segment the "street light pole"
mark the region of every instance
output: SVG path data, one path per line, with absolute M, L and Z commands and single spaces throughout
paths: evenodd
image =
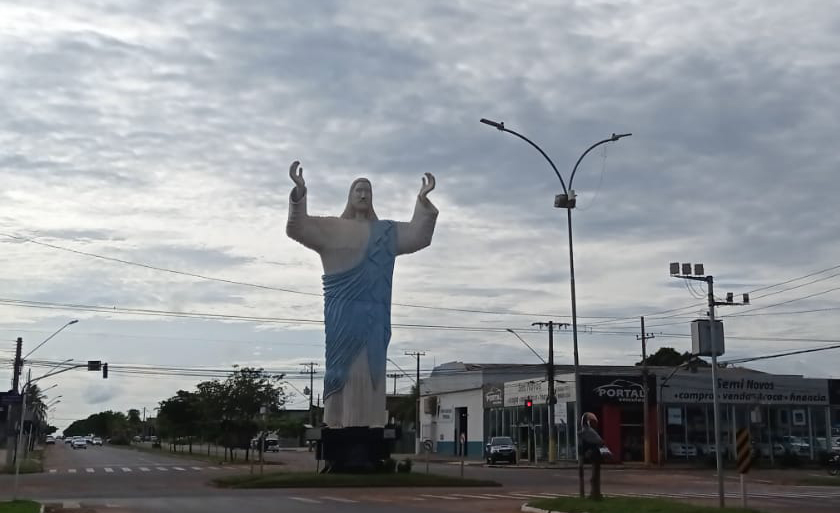
M 500 131 L 509 133 L 525 141 L 537 150 L 546 160 L 550 165 L 561 183 L 563 193 L 555 197 L 555 208 L 567 208 L 567 223 L 568 231 L 571 301 L 573 340 L 574 368 L 575 382 L 575 406 L 576 426 L 581 414 L 581 389 L 579 363 L 577 318 L 572 225 L 572 216 L 571 211 L 576 205 L 575 193 L 572 187 L 574 177 L 580 163 L 587 154 L 593 149 L 608 142 L 615 142 L 622 138 L 631 136 L 631 133 L 619 134 L 614 133 L 609 137 L 593 144 L 583 152 L 575 164 L 569 179 L 568 189 L 559 172 L 550 157 L 535 143 L 523 135 L 505 127 L 503 122 L 496 122 L 483 117 L 479 122 L 494 127 Z M 576 450 L 578 463 L 579 494 L 582 499 L 585 495 L 584 482 L 583 454 L 580 449 L 581 443 L 577 436 Z

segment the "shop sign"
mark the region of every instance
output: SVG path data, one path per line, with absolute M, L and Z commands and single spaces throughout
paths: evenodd
M 588 400 L 583 404 L 598 405 L 607 403 L 642 404 L 645 399 L 645 392 L 641 376 L 601 376 L 585 375 L 581 377 L 583 389 L 588 393 Z M 652 397 L 655 387 L 649 385 Z
M 836 379 L 832 379 L 828 381 L 829 395 L 829 400 L 830 404 L 840 406 L 840 380 Z
M 667 421 L 668 425 L 683 425 L 682 416 L 682 408 L 669 407 L 667 410 Z
M 451 423 L 453 419 L 453 408 L 441 408 L 439 411 L 439 423 Z
M 567 424 L 568 420 L 567 402 L 559 402 L 554 405 L 554 414 L 555 424 Z
M 718 397 L 721 402 L 727 404 L 777 405 L 829 405 L 828 380 L 803 378 L 792 376 L 779 376 L 748 374 L 734 372 L 718 378 Z M 679 374 L 672 377 L 663 389 L 663 401 L 673 403 L 706 404 L 713 402 L 712 385 L 708 372 L 702 374 Z
M 546 379 L 536 378 L 509 382 L 505 383 L 503 389 L 503 403 L 505 407 L 513 406 L 514 407 L 524 405 L 526 399 L 530 398 L 535 405 L 547 404 L 548 392 L 548 383 Z M 559 401 L 565 400 L 574 397 L 574 383 L 561 382 L 555 381 L 555 395 Z
M 504 406 L 503 396 L 504 398 L 504 384 L 494 384 L 490 385 L 484 385 L 482 390 L 483 394 L 484 408 L 500 408 Z

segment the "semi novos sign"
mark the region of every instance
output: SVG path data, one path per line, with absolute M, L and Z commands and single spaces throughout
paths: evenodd
M 829 405 L 828 380 L 803 378 L 796 376 L 779 376 L 733 371 L 727 372 L 722 369 L 718 379 L 718 399 L 725 404 L 786 405 Z M 713 402 L 711 376 L 707 373 L 687 373 L 674 375 L 662 390 L 663 401 L 670 403 L 706 404 Z

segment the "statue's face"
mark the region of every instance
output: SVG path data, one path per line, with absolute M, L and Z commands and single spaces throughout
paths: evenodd
M 371 209 L 372 195 L 372 191 L 370 183 L 365 181 L 359 181 L 353 188 L 351 192 L 351 204 L 354 210 L 367 212 Z

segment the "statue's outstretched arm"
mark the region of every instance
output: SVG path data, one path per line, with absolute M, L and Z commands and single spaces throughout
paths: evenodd
M 414 214 L 410 222 L 397 222 L 397 254 L 411 253 L 427 247 L 431 242 L 439 210 L 431 202 L 427 196 L 435 187 L 435 177 L 430 173 L 425 173 L 415 207 Z
M 290 167 L 289 174 L 295 186 L 290 195 L 289 208 L 286 230 L 287 235 L 307 247 L 319 252 L 326 247 L 327 239 L 323 225 L 326 219 L 322 218 L 309 216 L 307 212 L 306 195 L 307 190 L 303 176 L 303 170 L 298 161 L 294 161 Z

